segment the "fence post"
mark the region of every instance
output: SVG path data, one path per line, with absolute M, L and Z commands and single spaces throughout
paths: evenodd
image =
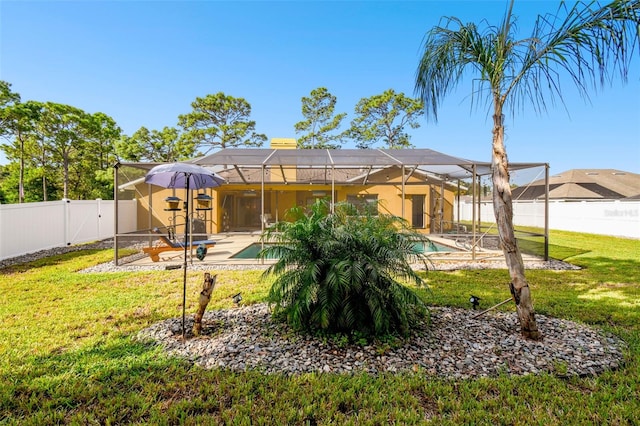
M 97 232 L 98 238 L 96 239 L 100 240 L 102 239 L 101 228 L 101 203 L 102 199 L 97 197 L 96 201 L 97 205 L 97 219 L 96 217 L 97 223 Z
M 71 246 L 70 235 L 70 204 L 71 200 L 66 198 L 61 199 L 63 205 L 64 229 L 64 246 Z

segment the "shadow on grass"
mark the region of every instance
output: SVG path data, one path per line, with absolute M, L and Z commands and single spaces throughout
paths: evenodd
M 150 403 L 157 400 L 169 400 L 180 393 L 181 379 L 191 375 L 188 365 L 183 362 L 160 355 L 152 346 L 131 341 L 127 338 L 119 338 L 106 343 L 102 343 L 75 351 L 49 354 L 25 359 L 21 367 L 4 373 L 0 378 L 0 383 L 3 389 L 0 393 L 0 418 L 39 423 L 39 418 L 48 423 L 60 416 L 67 422 L 71 414 L 85 422 L 96 422 L 104 424 L 105 420 L 117 424 L 132 421 L 144 421 L 149 414 Z
M 577 248 L 557 245 L 553 244 L 549 244 L 549 253 L 551 258 L 559 260 L 566 260 L 572 257 L 581 255 L 590 252 L 590 250 L 585 250 Z
M 586 257 L 582 258 L 578 257 L 573 259 L 568 259 L 568 261 L 584 268 L 594 278 L 603 282 L 633 283 L 640 287 L 640 260 L 628 259 L 615 259 L 604 257 Z
M 549 244 L 548 249 L 549 257 L 559 260 L 565 260 L 572 257 L 587 253 L 591 250 L 579 249 L 581 248 L 570 247 L 554 244 Z M 544 257 L 544 239 L 537 238 L 539 239 L 519 237 L 517 240 L 519 246 L 523 253 Z

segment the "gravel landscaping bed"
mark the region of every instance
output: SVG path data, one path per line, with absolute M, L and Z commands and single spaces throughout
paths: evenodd
M 205 368 L 220 368 L 238 371 L 253 369 L 269 374 L 337 373 L 342 374 L 365 372 L 372 374 L 408 372 L 459 379 L 488 376 L 537 374 L 547 372 L 563 376 L 578 376 L 593 375 L 621 366 L 625 344 L 619 339 L 579 323 L 536 315 L 537 322 L 545 338 L 541 341 L 529 341 L 520 336 L 516 313 L 491 312 L 476 319 L 470 319 L 477 311 L 454 308 L 431 307 L 431 323 L 417 330 L 398 346 L 383 349 L 379 346 L 339 345 L 327 339 L 323 340 L 291 331 L 285 324 L 273 322 L 266 303 L 232 309 L 208 311 L 204 316 L 202 336 L 196 337 L 190 335 L 194 320 L 192 315 L 187 318 L 187 340 L 182 342 L 180 318 L 167 319 L 139 332 L 136 338 L 145 341 L 150 340 L 160 345 L 173 355 L 185 358 Z
M 399 345 L 382 349 L 378 346 L 340 345 L 293 332 L 284 324 L 273 322 L 267 305 L 259 304 L 234 309 L 209 311 L 204 316 L 203 334 L 198 337 L 188 336 L 186 342 L 181 341 L 181 318 L 167 319 L 139 332 L 136 338 L 162 345 L 169 353 L 188 359 L 205 368 L 221 368 L 239 371 L 254 369 L 270 374 L 336 373 L 349 374 L 360 371 L 372 374 L 410 372 L 453 378 L 468 378 L 503 374 L 520 375 L 548 372 L 562 376 L 593 375 L 621 366 L 625 342 L 588 326 L 565 320 L 535 315 L 544 338 L 539 342 L 529 341 L 520 336 L 516 313 L 491 312 L 476 319 L 470 319 L 477 311 L 463 309 L 431 307 L 431 323 L 417 330 Z M 72 251 L 113 247 L 112 239 L 94 243 L 52 249 L 0 261 L 1 268 Z M 502 260 L 435 262 L 429 269 L 447 270 L 464 269 L 507 268 Z M 165 269 L 164 265 L 135 266 L 127 265 L 115 266 L 112 261 L 86 269 L 83 273 Z M 563 270 L 580 268 L 565 262 L 528 260 L 527 269 L 544 269 Z M 210 265 L 197 263 L 189 266 L 189 270 L 261 269 L 264 265 Z M 190 333 L 193 323 L 193 315 L 187 317 L 187 328 Z M 125 260 L 132 260 L 146 255 L 139 253 Z

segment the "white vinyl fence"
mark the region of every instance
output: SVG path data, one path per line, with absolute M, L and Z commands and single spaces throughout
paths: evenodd
M 114 234 L 114 200 L 70 200 L 17 204 L 8 204 L 0 205 L 0 260 L 42 250 L 112 238 Z M 119 233 L 136 231 L 136 200 L 129 201 L 119 201 Z
M 640 201 L 624 201 L 620 200 L 604 201 L 577 201 L 549 200 L 549 229 L 572 231 L 633 238 L 640 238 Z M 544 227 L 544 201 L 517 201 L 513 203 L 514 209 L 514 225 Z M 485 222 L 495 222 L 492 202 L 481 202 L 480 221 Z M 460 220 L 472 221 L 472 206 L 470 201 L 460 201 Z M 458 211 L 457 206 L 454 211 Z

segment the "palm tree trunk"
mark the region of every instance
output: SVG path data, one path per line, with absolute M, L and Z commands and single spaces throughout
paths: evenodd
M 500 242 L 502 247 L 511 279 L 510 288 L 517 309 L 522 335 L 527 338 L 535 340 L 541 340 L 542 336 L 537 327 L 530 290 L 526 279 L 523 259 L 514 235 L 512 197 L 509 179 L 508 161 L 504 143 L 504 128 L 502 110 L 501 106 L 496 103 L 494 119 L 492 153 L 493 206 L 499 233 Z

